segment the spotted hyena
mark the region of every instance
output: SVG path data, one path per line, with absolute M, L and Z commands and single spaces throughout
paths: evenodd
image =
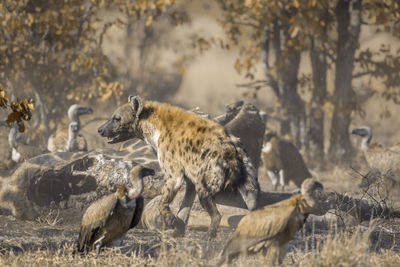
M 240 192 L 249 210 L 255 210 L 259 188 L 256 172 L 247 153 L 242 149 L 238 139 L 228 134 L 222 126 L 215 122 L 179 108 L 168 104 L 151 101 L 142 101 L 139 96 L 129 96 L 128 103 L 118 108 L 107 122 L 98 129 L 100 135 L 109 139 L 109 143 L 116 143 L 125 141 L 131 138 L 139 138 L 147 142 L 156 150 L 160 166 L 165 174 L 166 182 L 162 190 L 162 198 L 160 204 L 160 212 L 164 218 L 172 218 L 169 206 L 184 181 L 186 182 L 186 192 L 179 211 L 178 216 L 186 225 L 196 193 L 203 208 L 207 211 L 211 218 L 211 223 L 208 233 L 208 237 L 214 237 L 220 222 L 221 216 L 217 209 L 214 198 L 217 193 L 229 187 Z

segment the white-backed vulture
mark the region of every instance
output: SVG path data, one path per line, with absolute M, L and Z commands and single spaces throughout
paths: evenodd
M 69 129 L 67 129 L 60 127 L 55 134 L 51 134 L 49 138 L 48 137 L 47 149 L 52 152 L 60 152 L 65 151 L 66 146 L 68 139 L 68 133 Z M 76 123 L 78 127 L 78 133 L 81 129 L 80 115 L 91 114 L 93 112 L 92 108 L 83 106 L 82 105 L 74 104 L 69 107 L 67 114 L 70 121 Z M 82 140 L 83 135 L 77 138 Z M 82 143 L 87 141 L 78 141 Z
M 312 177 L 301 155 L 296 147 L 292 143 L 283 140 L 276 136 L 276 134 L 272 132 L 267 132 L 264 137 L 264 144 L 262 150 L 262 159 L 264 166 L 267 170 L 268 175 L 270 178 L 275 190 L 277 190 L 278 182 L 281 186 L 282 192 L 288 181 L 293 181 L 297 187 L 300 187 L 303 181 L 308 178 Z
M 351 130 L 351 134 L 358 135 L 362 137 L 361 148 L 368 164 L 371 169 L 377 169 L 383 174 L 389 171 L 394 172 L 392 173 L 400 174 L 400 170 L 399 166 L 400 162 L 400 151 L 396 151 L 396 147 L 393 149 L 389 149 L 385 148 L 381 145 L 376 143 L 371 143 L 373 137 L 372 130 L 368 127 L 362 127 Z
M 65 151 L 72 152 L 83 151 L 87 151 L 87 143 L 84 137 L 80 134 L 79 133 L 79 127 L 77 122 L 72 122 L 69 124 L 68 139 L 66 143 Z
M 102 246 L 111 246 L 116 245 L 121 242 L 126 232 L 138 224 L 143 210 L 144 201 L 141 195 L 143 190 L 143 177 L 150 175 L 154 175 L 154 170 L 137 165 L 130 171 L 130 178 L 134 188 L 128 190 L 124 187 L 118 187 L 116 192 L 105 196 L 97 200 L 90 205 L 85 212 L 82 219 L 82 223 L 77 244 L 77 251 L 81 253 L 86 253 L 95 248 L 97 256 Z
M 279 202 L 253 211 L 242 218 L 231 238 L 223 250 L 220 261 L 216 264 L 219 266 L 225 262 L 229 263 L 241 253 L 255 253 L 262 251 L 263 255 L 267 257 L 268 262 L 265 266 L 272 266 L 280 263 L 284 257 L 286 252 L 286 245 L 294 236 L 297 231 L 302 228 L 309 214 L 323 215 L 324 211 L 320 206 L 326 199 L 326 194 L 324 193 L 322 184 L 313 179 L 306 179 L 301 186 L 301 193 L 293 195 L 291 198 Z

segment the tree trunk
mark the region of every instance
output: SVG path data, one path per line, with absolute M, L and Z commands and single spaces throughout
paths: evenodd
M 300 97 L 297 92 L 298 77 L 298 73 L 300 61 L 300 52 L 296 51 L 292 51 L 283 61 L 282 65 L 278 69 L 278 83 L 279 89 L 281 93 L 281 102 L 282 106 L 286 112 L 289 122 L 289 128 L 291 137 L 297 147 L 300 148 L 304 142 L 305 124 L 305 109 L 303 100 Z
M 288 41 L 290 39 L 287 26 L 276 23 L 275 22 L 273 30 L 273 36 L 271 41 L 275 57 L 275 61 L 276 75 L 272 75 L 269 67 L 268 58 L 269 48 L 268 29 L 265 29 L 264 38 L 264 50 L 263 54 L 264 64 L 266 67 L 266 75 L 274 92 L 278 98 L 287 119 L 281 121 L 280 135 L 290 134 L 296 146 L 300 148 L 304 142 L 305 130 L 305 111 L 304 102 L 297 93 L 298 75 L 300 60 L 300 51 L 288 48 Z
M 313 89 L 311 103 L 310 102 L 311 107 L 309 117 L 308 140 L 308 148 L 309 162 L 316 163 L 313 165 L 318 165 L 324 161 L 324 111 L 322 107 L 324 104 L 326 98 L 327 86 L 326 80 L 327 76 L 327 62 L 325 53 L 321 49 L 316 47 L 315 38 L 311 38 L 311 44 L 310 53 L 313 81 Z
M 349 126 L 351 119 L 351 113 L 353 109 L 354 93 L 352 89 L 352 74 L 354 67 L 354 60 L 360 32 L 361 18 L 362 0 L 353 1 L 343 0 L 339 0 L 335 11 L 337 19 L 337 27 L 338 37 L 335 80 L 334 105 L 334 111 L 331 126 L 331 131 L 329 153 L 330 158 L 332 162 L 342 164 L 349 160 L 352 154 L 352 150 L 349 138 Z

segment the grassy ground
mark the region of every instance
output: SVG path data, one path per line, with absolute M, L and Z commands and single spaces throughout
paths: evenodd
M 2 248 L 0 260 L 0 266 L 102 266 L 106 265 L 121 266 L 213 266 L 218 258 L 219 252 L 231 232 L 227 229 L 221 229 L 217 239 L 209 243 L 203 241 L 201 237 L 204 232 L 197 229 L 191 229 L 185 238 L 175 240 L 161 235 L 155 232 L 151 232 L 141 229 L 130 231 L 125 242 L 125 246 L 118 251 L 108 248 L 104 249 L 97 259 L 93 253 L 83 257 L 73 254 L 75 232 L 57 231 L 59 227 L 44 227 L 43 236 L 38 236 L 36 240 L 32 242 L 32 236 L 26 238 L 22 237 L 0 242 Z M 400 259 L 400 254 L 398 248 L 378 248 L 373 241 L 373 233 L 378 227 L 357 227 L 327 234 L 319 232 L 309 233 L 305 230 L 301 231 L 289 245 L 289 251 L 284 260 L 283 266 L 398 266 Z M 264 262 L 262 256 L 242 257 L 233 262 L 233 266 L 262 266 Z M 49 236 L 45 237 L 45 231 Z
M 55 210 L 45 213 L 36 221 L 21 221 L 9 215 L 0 215 L 0 266 L 102 266 L 106 265 L 129 266 L 214 266 L 223 248 L 234 229 L 227 227 L 227 223 L 222 223 L 216 239 L 207 243 L 204 238 L 209 222 L 209 216 L 197 207 L 193 210 L 189 222 L 189 228 L 184 238 L 174 239 L 165 234 L 140 228 L 131 229 L 126 236 L 123 246 L 118 252 L 106 247 L 97 259 L 93 253 L 83 257 L 73 254 L 84 208 L 80 210 L 76 209 Z M 303 228 L 288 245 L 288 252 L 283 262 L 283 266 L 400 266 L 400 219 L 375 219 L 371 222 L 360 222 L 333 210 L 322 219 L 311 216 Z M 362 177 L 350 169 L 336 169 L 314 174 L 324 185 L 326 190 L 344 193 L 370 201 L 382 202 L 384 200 L 395 208 L 400 208 L 399 195 L 384 196 L 377 189 L 379 185 L 375 185 L 367 192 L 358 186 Z M 233 266 L 262 266 L 266 263 L 260 254 L 240 258 L 232 263 Z M 271 186 L 261 168 L 260 173 L 260 182 L 263 190 L 270 190 Z M 247 212 L 220 206 L 221 214 L 243 214 Z M 286 191 L 293 191 L 297 189 L 291 184 Z

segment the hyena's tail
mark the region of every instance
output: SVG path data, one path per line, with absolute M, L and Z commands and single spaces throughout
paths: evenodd
M 236 181 L 237 188 L 247 206 L 248 210 L 253 210 L 257 208 L 257 202 L 258 194 L 260 189 L 258 181 L 258 177 L 257 172 L 248 154 L 241 143 L 239 138 L 237 138 L 231 135 L 231 141 L 235 146 L 238 156 L 237 158 L 239 167 L 239 176 Z

